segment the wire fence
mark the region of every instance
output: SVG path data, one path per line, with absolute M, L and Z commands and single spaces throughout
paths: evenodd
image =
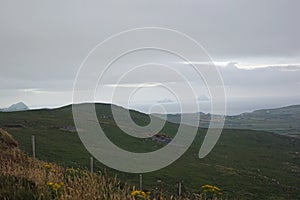
M 33 158 L 36 158 L 36 142 L 34 134 L 33 136 L 32 134 L 31 138 L 32 154 Z M 182 194 L 182 184 L 183 184 L 180 180 L 177 185 L 177 191 L 178 196 L 181 196 Z M 94 158 L 92 157 L 88 158 L 90 159 L 90 164 L 89 169 L 91 173 L 94 173 Z M 143 175 L 141 174 L 139 174 L 139 190 L 142 191 L 143 191 Z

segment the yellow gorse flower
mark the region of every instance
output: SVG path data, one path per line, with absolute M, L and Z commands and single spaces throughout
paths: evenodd
M 220 192 L 221 190 L 219 187 L 211 185 L 206 184 L 206 185 L 201 186 L 202 189 L 204 193 L 213 193 L 221 195 L 222 193 Z
M 53 166 L 49 163 L 45 164 L 44 163 L 44 168 L 49 169 L 53 168 L 51 167 Z
M 49 186 L 51 186 L 55 183 L 51 182 L 48 182 L 47 185 Z
M 151 193 L 150 192 L 146 192 L 138 190 L 135 190 L 131 192 L 131 195 L 135 197 L 140 197 L 145 199 L 149 197 Z
M 51 172 L 54 173 L 58 173 L 58 170 L 52 169 Z
M 53 190 L 56 191 L 61 188 L 61 185 L 57 183 L 55 183 L 52 187 Z
M 49 182 L 47 184 L 50 188 L 50 189 L 54 191 L 58 191 L 60 189 L 64 186 L 64 183 L 62 182 L 57 183 Z

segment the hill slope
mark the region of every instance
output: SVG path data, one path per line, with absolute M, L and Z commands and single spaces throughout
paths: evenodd
M 286 134 L 292 136 L 297 136 L 297 134 L 300 134 L 300 105 L 289 106 L 280 108 L 272 109 L 264 109 L 255 111 L 250 113 L 246 113 L 236 116 L 227 117 L 226 124 L 226 128 L 243 128 L 257 130 L 262 130 L 269 131 L 281 134 Z
M 91 173 L 88 171 L 71 168 L 65 168 L 51 163 L 47 163 L 37 159 L 30 157 L 19 149 L 16 142 L 9 133 L 2 129 L 0 129 L 0 199 L 21 200 L 38 200 L 42 199 L 47 200 L 67 200 L 104 199 L 119 200 L 123 199 L 130 200 L 135 200 L 131 194 L 132 188 L 116 179 L 115 177 L 110 177 L 105 174 L 100 175 L 96 173 Z
M 289 106 L 280 108 L 270 109 L 265 109 L 259 110 L 249 113 L 244 113 L 239 115 L 231 116 L 226 116 L 225 128 L 234 129 L 244 129 L 261 130 L 273 132 L 275 133 L 287 135 L 295 137 L 300 137 L 300 105 Z M 208 127 L 210 118 L 210 114 L 198 113 L 192 113 L 188 114 L 182 114 L 187 115 L 191 119 L 195 118 L 195 115 L 200 115 L 200 127 Z M 170 114 L 167 116 L 169 121 L 175 123 L 179 123 L 181 119 L 181 114 Z
M 300 199 L 300 193 L 300 161 L 299 157 L 300 143 L 298 139 L 273 134 L 268 132 L 232 129 L 223 130 L 221 137 L 213 151 L 206 158 L 199 160 L 198 153 L 207 129 L 200 129 L 192 146 L 179 160 L 167 167 L 156 172 L 144 174 L 144 186 L 150 188 L 162 187 L 166 191 L 175 193 L 177 181 L 183 181 L 184 191 L 199 191 L 200 185 L 209 184 L 220 186 L 228 196 L 238 197 L 242 199 Z M 88 167 L 90 155 L 85 149 L 74 130 L 74 124 L 70 105 L 59 109 L 51 110 L 39 110 L 16 113 L 0 113 L 0 127 L 4 127 L 19 141 L 21 149 L 31 153 L 30 135 L 36 135 L 37 157 L 44 160 L 56 162 L 66 166 L 83 167 Z M 148 139 L 139 139 L 127 136 L 116 126 L 111 116 L 110 105 L 98 104 L 96 108 L 99 120 L 110 139 L 119 146 L 125 149 L 138 152 L 146 152 L 161 148 L 164 144 Z M 139 124 L 144 125 L 149 122 L 149 116 L 131 110 L 132 118 Z M 121 179 L 133 184 L 137 184 L 139 176 L 109 170 L 110 172 L 117 173 Z M 167 123 L 161 132 L 171 137 L 176 133 L 178 125 L 171 123 Z M 97 170 L 102 170 L 106 167 L 96 161 Z

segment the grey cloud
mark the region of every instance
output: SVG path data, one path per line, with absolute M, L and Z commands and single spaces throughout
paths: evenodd
M 205 95 L 201 95 L 196 99 L 200 102 L 204 101 L 208 101 L 211 99 L 207 96 Z
M 234 64 L 229 64 L 229 66 L 224 68 L 220 68 L 220 72 L 223 78 L 228 98 L 247 98 L 284 97 L 288 98 L 289 97 L 294 98 L 300 95 L 296 92 L 300 90 L 299 79 L 300 75 L 300 71 L 298 66 L 283 67 L 279 66 L 271 66 L 263 68 L 252 69 L 250 70 L 237 68 Z
M 157 101 L 157 103 L 167 104 L 172 103 L 174 103 L 174 101 L 170 99 L 166 98 L 165 98 L 162 100 Z
M 91 49 L 97 44 L 113 34 L 132 28 L 147 26 L 159 26 L 174 29 L 186 33 L 203 45 L 213 60 L 239 61 L 250 57 L 256 59 L 266 57 L 278 57 L 287 61 L 292 60 L 300 64 L 300 26 L 298 25 L 300 1 L 270 0 L 239 1 L 229 0 L 220 1 L 216 0 L 192 1 L 140 1 L 136 0 L 126 1 L 67 1 L 51 0 L 41 1 L 33 0 L 23 1 L 19 0 L 6 1 L 2 0 L 0 9 L 0 91 L 5 103 L 0 102 L 0 106 L 16 99 L 26 98 L 30 105 L 43 104 L 39 101 L 45 101 L 45 106 L 52 103 L 44 99 L 50 96 L 36 97 L 31 99 L 21 91 L 33 89 L 41 91 L 55 92 L 55 91 L 71 93 L 73 82 L 77 71 L 82 61 Z M 296 66 L 280 67 L 271 67 L 262 69 L 246 70 L 236 69 L 236 63 L 231 63 L 228 67 L 220 70 L 231 96 L 250 93 L 253 97 L 261 93 L 273 95 L 278 94 L 285 96 L 292 95 L 292 90 L 299 90 L 299 83 L 296 79 L 300 76 Z M 168 80 L 163 79 L 168 73 L 162 73 L 156 76 L 158 80 L 173 81 L 179 82 L 177 78 L 173 77 Z M 57 105 L 69 102 L 70 96 L 58 98 L 61 102 L 55 101 Z M 114 81 L 118 74 L 109 75 L 105 83 L 109 84 Z M 145 82 L 144 76 L 138 76 L 134 82 Z M 162 62 L 168 62 L 165 55 L 160 58 Z M 113 53 L 113 49 L 107 49 L 107 53 Z M 133 61 L 127 60 L 129 66 Z M 183 69 L 189 74 L 189 69 Z M 182 44 L 174 42 L 180 47 Z M 144 58 L 137 58 L 144 62 Z M 123 81 L 130 84 L 130 80 Z
M 219 68 L 224 81 L 225 85 L 238 85 L 243 86 L 248 85 L 252 86 L 259 85 L 273 86 L 289 84 L 295 84 L 299 82 L 300 72 L 300 66 L 289 66 L 285 67 L 279 66 L 271 66 L 263 68 L 258 68 L 249 70 L 247 69 L 241 69 L 236 66 L 236 64 L 230 63 L 227 67 L 223 68 Z

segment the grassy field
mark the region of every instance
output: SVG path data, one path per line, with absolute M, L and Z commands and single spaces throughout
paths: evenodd
M 287 135 L 295 137 L 300 137 L 300 105 L 292 105 L 294 106 L 281 107 L 283 108 L 267 109 L 257 110 L 253 112 L 245 113 L 238 115 L 230 116 L 226 116 L 225 128 L 230 129 L 244 129 L 259 130 L 268 131 L 280 134 Z M 197 118 L 194 116 L 200 114 L 201 119 L 200 120 L 200 127 L 208 127 L 210 119 L 210 115 L 203 113 L 191 113 L 184 115 L 189 116 L 190 119 L 194 119 L 195 123 Z M 175 123 L 179 123 L 181 119 L 181 114 L 168 114 L 168 121 Z
M 193 144 L 181 158 L 169 166 L 156 172 L 144 174 L 144 188 L 162 190 L 166 193 L 176 193 L 178 181 L 183 181 L 183 193 L 191 193 L 199 191 L 201 185 L 210 184 L 219 186 L 224 192 L 224 198 L 251 199 L 300 199 L 300 154 L 300 140 L 267 132 L 235 129 L 224 129 L 221 137 L 213 151 L 204 159 L 198 159 L 198 153 L 207 129 L 200 129 Z M 0 126 L 12 134 L 20 144 L 21 149 L 31 154 L 31 135 L 35 135 L 36 141 L 37 157 L 45 161 L 54 162 L 62 166 L 88 168 L 90 155 L 83 146 L 76 132 L 73 131 L 74 127 L 72 116 L 71 107 L 67 106 L 59 109 L 51 110 L 41 110 L 10 113 L 0 113 Z M 149 139 L 139 139 L 127 136 L 117 127 L 111 118 L 110 105 L 98 104 L 97 109 L 98 118 L 108 137 L 116 144 L 125 149 L 140 152 L 147 152 L 164 146 Z M 107 168 L 109 174 L 117 174 L 120 179 L 133 185 L 138 185 L 138 175 L 118 172 Z M 149 120 L 148 116 L 137 112 L 131 112 L 133 119 L 139 124 L 146 124 Z M 177 124 L 167 123 L 161 132 L 173 136 L 178 128 Z M 95 162 L 96 171 L 104 171 L 106 167 L 99 163 Z
M 141 191 L 121 181 L 115 176 L 110 176 L 105 172 L 101 174 L 97 173 L 91 173 L 87 170 L 63 167 L 56 164 L 42 161 L 29 156 L 18 148 L 18 143 L 13 139 L 11 135 L 4 130 L 0 128 L 0 199 L 7 200 L 88 200 L 93 199 L 101 200 L 105 199 L 114 200 L 146 200 L 169 199 L 172 197 L 159 192 L 151 191 Z M 212 196 L 217 200 L 220 198 L 219 189 L 214 186 L 204 186 L 204 189 L 210 190 L 210 194 L 206 193 L 202 193 L 194 194 L 189 197 L 177 197 L 174 194 L 172 200 L 186 199 L 206 200 Z

